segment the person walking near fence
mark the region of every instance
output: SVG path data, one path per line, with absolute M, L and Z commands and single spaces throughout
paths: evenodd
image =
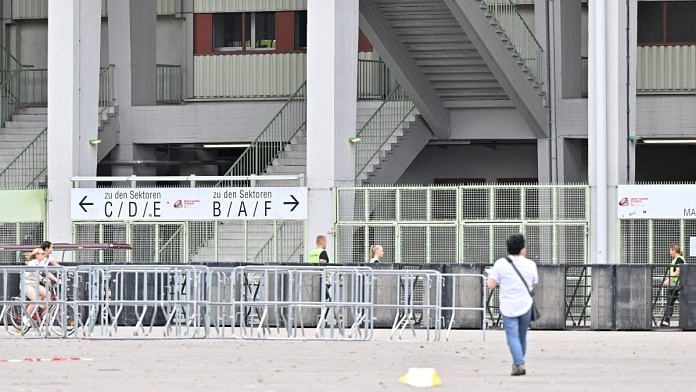
M 370 247 L 370 254 L 371 254 L 369 263 L 379 263 L 380 261 L 384 256 L 384 250 L 382 246 L 380 245 L 374 245 Z
M 668 288 L 668 296 L 667 305 L 660 325 L 664 327 L 670 326 L 670 322 L 673 312 L 675 304 L 679 296 L 679 292 L 681 288 L 680 275 L 680 265 L 686 264 L 679 244 L 674 243 L 669 245 L 669 253 L 672 259 L 665 278 L 663 282 L 663 286 Z
M 507 256 L 496 261 L 488 276 L 488 288 L 493 289 L 499 286 L 500 290 L 499 294 L 500 310 L 503 320 L 508 346 L 513 358 L 512 376 L 521 376 L 526 374 L 525 356 L 527 345 L 527 331 L 531 323 L 533 310 L 533 299 L 530 292 L 538 282 L 538 274 L 536 264 L 525 257 L 526 252 L 524 235 L 514 234 L 507 239 Z
M 315 242 L 317 247 L 311 251 L 308 256 L 308 262 L 314 264 L 329 264 L 329 258 L 328 254 L 326 250 L 327 246 L 327 240 L 326 236 L 321 235 L 317 236 Z

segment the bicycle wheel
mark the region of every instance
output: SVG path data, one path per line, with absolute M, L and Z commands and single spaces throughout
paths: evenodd
M 49 313 L 50 317 L 49 322 L 51 335 L 63 336 L 63 329 L 65 326 L 65 336 L 70 336 L 75 333 L 78 325 L 78 320 L 74 313 L 73 307 L 69 305 L 65 307 L 65 313 L 60 305 L 55 304 L 50 307 L 50 311 Z
M 23 308 L 21 304 L 17 303 L 17 304 L 8 305 L 8 311 L 6 312 L 5 321 L 6 329 L 10 335 L 22 335 L 26 333 L 30 327 L 30 325 L 25 325 L 22 320 Z M 19 301 L 19 298 L 13 298 L 13 300 Z

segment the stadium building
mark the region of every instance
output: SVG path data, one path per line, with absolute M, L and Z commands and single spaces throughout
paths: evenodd
M 614 262 L 667 263 L 664 247 L 671 242 L 685 243 L 696 228 L 689 220 L 618 219 L 619 184 L 696 180 L 690 158 L 696 144 L 696 30 L 696 1 L 474 0 L 101 0 L 3 0 L 2 5 L 2 105 L 0 137 L 0 186 L 6 190 L 32 190 L 19 196 L 5 191 L 4 202 L 18 206 L 3 213 L 2 242 L 34 242 L 45 236 L 57 242 L 130 242 L 137 249 L 98 256 L 84 251 L 83 258 L 153 262 L 225 261 L 302 261 L 316 234 L 330 235 L 330 254 L 338 261 L 365 261 L 370 244 L 384 244 L 386 262 L 490 262 L 504 252 L 503 240 L 510 232 L 525 231 L 533 258 L 541 262 L 578 264 Z M 240 221 L 76 221 L 70 217 L 72 177 L 147 176 L 137 186 L 165 185 L 153 176 L 291 175 L 283 184 L 309 187 L 308 220 Z M 192 187 L 194 179 L 165 184 Z M 108 182 L 106 186 L 127 186 L 123 179 Z

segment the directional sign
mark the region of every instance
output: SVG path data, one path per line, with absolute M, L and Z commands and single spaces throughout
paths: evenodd
M 71 218 L 76 221 L 95 220 L 112 220 L 116 221 L 131 220 L 149 221 L 154 220 L 166 221 L 187 220 L 302 220 L 307 218 L 307 187 L 258 187 L 256 188 L 132 188 L 72 188 L 71 199 Z

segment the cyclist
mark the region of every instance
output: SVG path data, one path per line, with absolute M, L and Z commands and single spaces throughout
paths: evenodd
M 40 248 L 45 252 L 48 263 L 49 264 L 53 266 L 59 266 L 59 264 L 56 260 L 53 255 L 54 248 L 53 247 L 53 243 L 49 241 L 45 241 L 41 244 Z
M 47 294 L 47 290 L 43 285 L 49 280 L 58 283 L 58 279 L 53 274 L 49 272 L 45 278 L 41 276 L 40 271 L 33 270 L 24 272 L 24 283 L 25 295 L 29 301 L 45 301 Z M 26 254 L 26 265 L 32 267 L 44 267 L 48 265 L 48 260 L 45 252 L 42 248 L 37 248 Z M 27 310 L 27 315 L 33 315 L 35 307 L 33 303 L 28 305 Z M 25 314 L 23 320 L 25 324 L 28 324 L 29 320 Z M 39 306 L 40 311 L 44 311 L 44 305 Z

